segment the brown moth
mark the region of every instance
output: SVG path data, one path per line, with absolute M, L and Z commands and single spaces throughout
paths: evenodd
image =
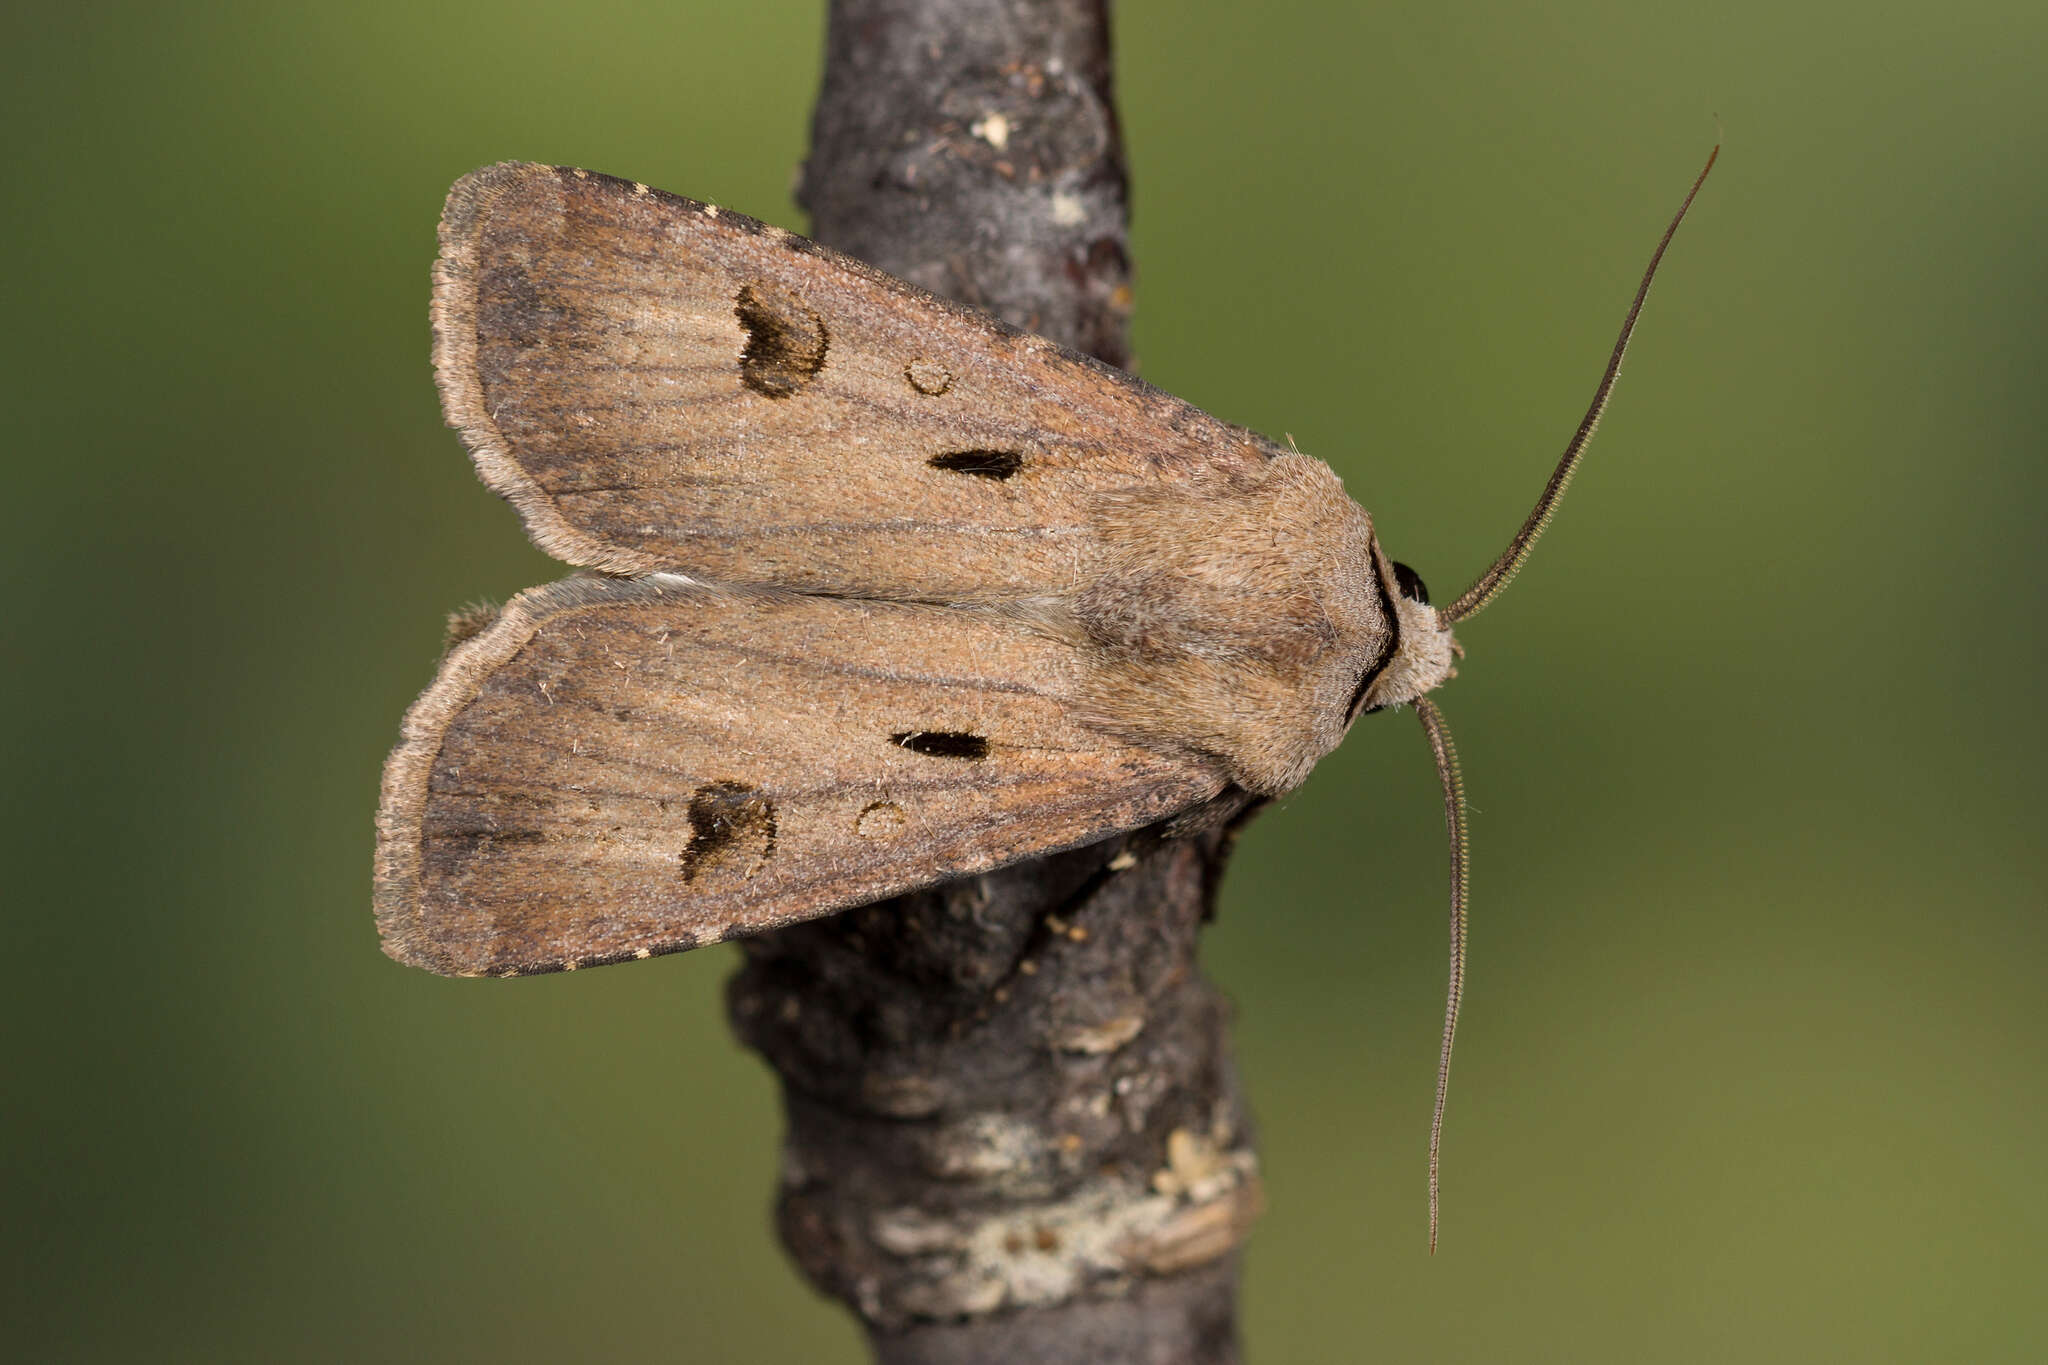
M 446 975 L 511 977 L 644 958 L 762 931 L 1140 828 L 1236 788 L 1268 798 L 1295 787 L 1363 712 L 1414 703 L 1442 778 L 1453 865 L 1451 973 L 1431 1142 L 1431 1246 L 1444 1097 L 1465 969 L 1466 840 L 1455 751 L 1428 693 L 1454 674 L 1452 626 L 1490 601 L 1516 572 L 1566 486 L 1602 412 L 1658 262 L 1714 160 L 1711 156 L 1653 255 L 1590 409 L 1533 512 L 1500 560 L 1452 605 L 1437 610 L 1326 465 L 1206 414 L 1118 370 L 938 298 L 804 239 L 725 210 L 583 170 L 526 164 L 488 166 L 454 185 L 442 219 L 433 295 L 434 359 L 445 410 L 489 486 L 514 504 L 542 549 L 589 572 L 519 594 L 499 612 L 459 616 L 437 678 L 410 710 L 383 777 L 375 873 L 376 921 L 391 957 Z

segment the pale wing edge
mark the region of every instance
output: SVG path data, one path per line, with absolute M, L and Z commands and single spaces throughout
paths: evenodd
M 578 576 L 527 589 L 506 604 L 495 621 L 446 653 L 434 680 L 408 710 L 402 722 L 400 741 L 388 755 L 382 776 L 374 869 L 373 910 L 384 951 L 395 960 L 444 975 L 478 975 L 434 940 L 419 893 L 422 865 L 422 828 L 431 777 L 450 725 L 478 695 L 487 680 L 521 651 L 542 626 L 575 608 L 613 603 L 621 590 L 662 595 L 666 583 L 696 591 L 717 590 L 678 574 L 624 581 Z
M 485 682 L 529 641 L 550 613 L 534 610 L 538 594 L 558 595 L 581 586 L 574 579 L 525 591 L 507 603 L 494 623 L 447 652 L 433 681 L 408 710 L 402 722 L 400 739 L 387 758 L 382 775 L 374 871 L 373 910 L 384 951 L 395 960 L 446 975 L 465 974 L 452 957 L 436 945 L 426 926 L 419 891 L 422 857 L 422 825 L 430 779 L 448 728 L 456 716 L 475 699 Z
M 557 507 L 554 500 L 519 464 L 485 402 L 478 364 L 478 244 L 493 205 L 525 182 L 559 174 L 556 168 L 539 163 L 502 162 L 470 172 L 451 187 L 439 226 L 440 253 L 434 268 L 431 312 L 434 364 L 446 422 L 460 434 L 484 483 L 515 507 L 535 544 L 558 560 L 620 574 L 646 573 L 664 567 L 658 557 L 596 538 L 572 524 Z

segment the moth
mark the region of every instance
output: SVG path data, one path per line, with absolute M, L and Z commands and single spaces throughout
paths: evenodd
M 1265 798 L 1293 789 L 1361 714 L 1412 704 L 1440 773 L 1451 853 L 1450 974 L 1430 1148 L 1431 1248 L 1435 1246 L 1443 1111 L 1466 966 L 1467 836 L 1456 751 L 1431 693 L 1463 654 L 1451 631 L 1504 589 L 1549 521 L 1600 419 L 1658 264 L 1714 161 L 1712 155 L 1655 249 L 1587 413 L 1526 522 L 1494 564 L 1448 606 L 1436 607 L 1325 464 L 1205 414 L 1133 377 L 749 217 L 581 169 L 507 162 L 465 176 L 447 197 L 433 287 L 434 364 L 444 407 L 487 485 L 514 505 L 538 546 L 584 572 L 457 618 L 437 677 L 410 710 L 383 774 L 375 863 L 375 916 L 387 954 L 439 974 L 509 977 L 639 959 L 748 935 L 1148 826 L 1236 789 Z

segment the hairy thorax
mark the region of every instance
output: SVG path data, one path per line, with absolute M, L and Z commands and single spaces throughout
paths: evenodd
M 1234 782 L 1269 795 L 1295 787 L 1343 735 L 1362 678 L 1388 658 L 1393 628 L 1377 570 L 1370 521 L 1324 464 L 1292 452 L 1275 455 L 1255 479 L 1219 477 L 1214 487 L 1165 491 L 1139 488 L 1098 495 L 1091 510 L 1098 548 L 1073 603 L 1077 626 L 1090 646 L 1080 702 L 1093 724 L 1154 746 L 1199 749 L 1222 760 Z

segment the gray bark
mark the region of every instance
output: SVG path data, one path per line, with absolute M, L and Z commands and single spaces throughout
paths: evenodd
M 1248 1118 L 1227 1051 L 1227 1004 L 1196 968 L 1197 941 L 1247 800 L 1237 794 L 1173 823 L 753 940 L 728 1002 L 737 1033 L 778 1071 L 789 1118 L 777 1219 L 786 1245 L 811 1282 L 856 1310 L 886 1365 L 1033 1362 L 1236 1362 L 1236 1251 L 1262 1199 Z M 1110 82 L 1107 16 L 1102 0 L 834 0 L 830 14 L 826 70 L 800 193 L 819 239 L 913 281 L 1109 361 L 1128 363 L 1127 188 Z

